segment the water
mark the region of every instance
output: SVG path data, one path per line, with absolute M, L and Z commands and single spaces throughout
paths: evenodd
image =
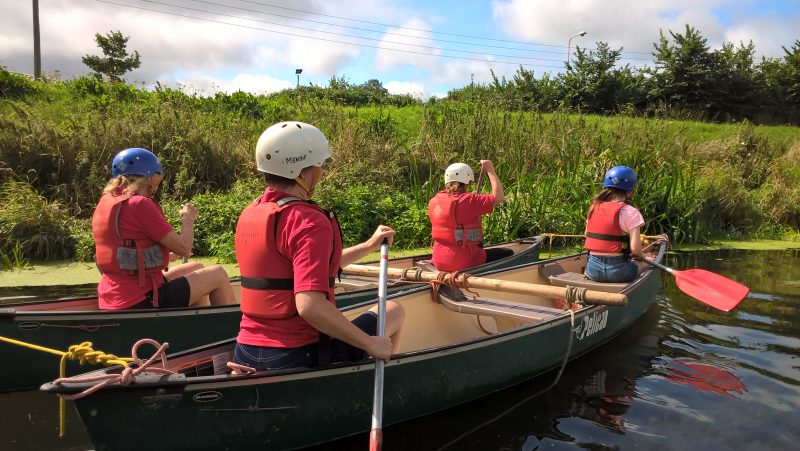
M 670 254 L 668 264 L 676 269 L 702 268 L 728 276 L 751 287 L 751 295 L 731 313 L 721 313 L 681 293 L 670 276 L 665 277 L 662 300 L 633 327 L 603 347 L 569 364 L 556 385 L 550 388 L 555 372 L 447 411 L 384 429 L 384 449 L 388 451 L 413 449 L 478 450 L 630 450 L 775 450 L 796 449 L 800 436 L 797 417 L 800 404 L 800 250 L 781 251 L 710 251 Z M 0 450 L 82 450 L 92 448 L 75 411 L 68 410 L 66 437 L 58 439 L 57 402 L 51 397 L 33 391 L 0 395 Z M 323 446 L 319 449 L 368 449 L 368 436 L 364 434 Z

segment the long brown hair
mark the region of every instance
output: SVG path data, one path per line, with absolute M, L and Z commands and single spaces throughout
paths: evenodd
M 451 181 L 445 185 L 445 189 L 449 195 L 453 195 L 451 194 L 461 193 L 465 192 L 466 186 L 465 184 L 457 181 Z
M 592 213 L 596 206 L 604 202 L 617 201 L 628 203 L 628 199 L 627 192 L 621 189 L 612 187 L 608 187 L 593 197 L 587 213 L 587 217 L 591 216 Z

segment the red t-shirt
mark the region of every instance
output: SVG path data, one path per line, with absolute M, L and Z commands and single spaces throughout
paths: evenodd
M 132 197 L 121 206 L 118 224 L 120 234 L 127 239 L 148 239 L 154 242 L 159 242 L 174 230 L 167 220 L 159 205 L 148 197 L 136 195 Z M 148 278 L 148 282 L 144 287 L 140 287 L 138 277 L 124 275 L 103 273 L 98 288 L 98 299 L 100 308 L 106 310 L 115 310 L 128 308 L 144 300 L 148 292 L 154 289 Z M 157 282 L 156 289 L 163 284 L 163 278 Z
M 441 244 L 435 241 L 432 251 L 432 259 L 436 268 L 441 271 L 458 271 L 485 263 L 486 259 L 485 250 L 476 244 L 454 245 Z M 456 209 L 456 223 L 461 224 L 481 222 L 481 216 L 492 212 L 495 204 L 494 196 L 490 194 L 480 194 L 466 193 L 458 198 Z
M 329 220 L 321 211 L 309 206 L 298 205 L 280 213 L 276 227 L 278 252 L 292 262 L 294 276 L 294 294 L 307 291 L 328 292 L 330 273 L 330 261 L 332 250 L 333 231 Z M 319 338 L 319 332 L 299 315 L 283 320 L 261 320 L 243 315 L 237 341 L 243 344 L 266 347 L 296 348 L 317 342 Z M 268 187 L 263 196 L 264 201 L 276 201 L 288 195 Z M 335 304 L 335 299 L 329 300 Z

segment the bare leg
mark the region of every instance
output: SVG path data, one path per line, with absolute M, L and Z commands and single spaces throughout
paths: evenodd
M 235 297 L 227 274 L 223 267 L 219 265 L 215 265 L 189 273 L 185 276 L 190 286 L 191 294 L 189 305 L 193 306 L 202 305 L 202 297 L 208 294 L 211 305 L 226 305 L 235 303 Z
M 180 264 L 176 266 L 170 268 L 164 272 L 164 275 L 168 281 L 170 281 L 186 275 L 190 273 L 204 268 L 203 264 L 199 262 L 190 262 L 188 263 Z
M 386 307 L 385 335 L 391 339 L 392 343 L 392 354 L 397 353 L 402 333 L 403 325 L 405 317 L 403 306 L 393 301 L 388 301 Z M 369 310 L 378 315 L 378 307 L 376 306 Z

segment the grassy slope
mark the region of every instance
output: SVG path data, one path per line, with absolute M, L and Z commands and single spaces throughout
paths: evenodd
M 357 108 L 357 116 L 362 119 L 391 116 L 393 120 L 400 124 L 398 128 L 403 138 L 412 138 L 418 135 L 422 117 L 422 109 L 418 106 L 401 107 L 385 106 L 369 106 Z M 735 135 L 738 131 L 739 123 L 721 124 L 684 120 L 673 120 L 668 122 L 671 129 L 682 134 L 688 142 L 700 142 L 725 139 Z M 789 141 L 800 140 L 800 127 L 790 126 L 774 126 L 760 125 L 755 128 L 757 134 L 766 138 Z M 611 129 L 619 125 L 619 123 L 630 121 L 630 117 L 620 116 L 580 115 L 574 114 L 569 116 L 575 120 L 582 119 L 588 124 L 596 124 L 602 129 Z M 636 118 L 632 120 L 642 122 L 654 119 L 640 118 Z M 541 115 L 546 118 L 554 115 L 550 113 Z

